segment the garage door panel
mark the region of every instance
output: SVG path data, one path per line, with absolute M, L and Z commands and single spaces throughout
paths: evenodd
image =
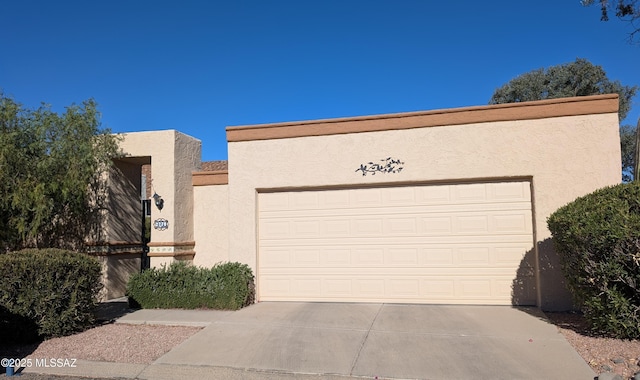
M 492 282 L 493 278 L 480 279 L 474 278 L 476 279 L 464 279 L 458 280 L 456 284 L 457 286 L 458 295 L 462 298 L 483 298 L 488 299 L 496 295 L 492 293 Z
M 291 266 L 311 266 L 318 267 L 322 265 L 321 254 L 322 256 L 321 250 L 317 249 L 308 249 L 304 250 L 299 250 L 293 251 L 290 256 L 292 261 L 291 262 Z
M 505 213 L 489 216 L 489 221 L 490 231 L 497 234 L 514 233 L 531 233 L 532 228 L 530 212 L 520 212 L 516 213 Z
M 263 274 L 275 279 L 298 278 L 324 278 L 375 279 L 385 277 L 391 278 L 393 277 L 402 278 L 403 276 L 420 278 L 424 275 L 424 278 L 437 278 L 441 277 L 448 278 L 472 279 L 476 278 L 480 279 L 491 278 L 513 278 L 516 272 L 514 268 L 482 268 L 474 267 L 458 268 L 436 267 L 429 268 L 417 267 L 398 267 L 394 268 L 378 267 L 363 268 L 355 272 L 352 268 L 325 268 L 319 271 L 316 268 L 304 267 L 299 268 L 283 268 L 263 269 Z
M 297 192 L 291 193 L 290 200 L 289 198 L 290 207 L 295 210 L 304 209 L 317 209 L 321 206 L 319 198 L 319 194 L 316 192 Z
M 332 249 L 328 248 L 323 250 L 323 254 L 322 258 L 324 259 L 323 263 L 327 266 L 331 267 L 334 266 L 344 267 L 351 263 L 351 249 L 337 248 Z
M 488 185 L 489 190 L 490 188 L 491 199 L 495 200 L 504 201 L 516 200 L 526 202 L 530 201 L 531 197 L 530 184 L 529 182 L 505 182 L 501 183 L 493 183 Z
M 532 234 L 532 221 L 530 209 L 487 211 L 475 211 L 471 210 L 463 211 L 452 210 L 447 213 L 426 211 L 407 213 L 396 212 L 391 208 L 384 214 L 380 213 L 368 215 L 361 213 L 357 215 L 340 217 L 336 215 L 323 216 L 312 214 L 301 216 L 291 216 L 281 215 L 274 217 L 266 213 L 262 214 L 259 226 L 261 239 L 266 240 L 272 239 L 313 238 L 321 238 L 372 236 L 398 237 L 415 236 L 478 235 Z M 357 208 L 351 213 L 357 213 Z
M 351 268 L 381 267 L 387 267 L 384 258 L 384 249 L 379 247 L 366 247 L 361 249 L 353 249 L 351 257 Z
M 296 290 L 297 293 L 307 295 L 311 297 L 323 297 L 322 284 L 324 280 L 323 278 L 304 277 L 306 278 L 296 278 L 292 280 L 291 287 Z
M 448 215 L 431 215 L 427 217 L 420 217 L 418 226 L 419 225 L 424 235 L 442 236 L 451 235 L 454 231 L 454 222 L 452 216 Z
M 489 247 L 471 247 L 467 248 L 462 248 L 458 249 L 458 263 L 455 265 L 464 266 L 487 266 L 491 264 L 490 256 Z
M 481 207 L 495 207 L 490 205 L 494 204 L 520 202 L 531 202 L 530 182 L 501 182 L 499 183 L 486 183 L 472 184 L 417 186 L 359 189 L 287 192 L 260 193 L 260 212 L 276 211 L 317 210 L 325 210 L 329 208 L 361 208 L 365 206 L 373 207 L 392 206 L 429 206 L 484 205 Z
M 285 297 L 291 297 L 292 293 L 291 284 L 291 279 L 282 277 L 278 278 L 277 276 L 273 276 L 269 277 L 266 277 L 262 279 L 260 284 L 261 292 L 265 294 L 263 300 L 266 300 L 270 297 L 274 299 Z
M 290 195 L 287 193 L 271 193 L 267 195 L 265 194 L 260 197 L 260 212 L 276 211 L 289 210 L 289 201 Z
M 355 191 L 349 190 L 349 208 L 354 207 L 358 208 L 365 207 L 374 207 L 382 205 L 382 189 L 378 188 L 370 188 L 368 189 L 360 189 L 360 191 Z
M 334 209 L 349 208 L 351 203 L 350 202 L 350 193 L 347 191 L 335 192 L 337 191 L 328 191 L 320 193 L 319 198 L 322 209 L 328 208 L 329 209 Z
M 404 217 L 402 218 L 390 218 L 385 221 L 386 225 L 385 230 L 389 232 L 390 235 L 395 236 L 408 234 L 409 235 L 414 235 L 418 233 L 418 228 L 419 222 L 417 217 Z
M 259 217 L 258 296 L 260 300 L 308 300 L 366 302 L 467 303 L 511 304 L 511 287 L 523 257 L 533 248 L 530 184 L 526 182 L 506 182 L 502 183 L 486 183 L 292 192 L 259 194 Z
M 259 266 L 264 269 L 271 268 L 278 268 L 283 266 L 295 268 L 305 267 L 324 268 L 343 267 L 347 268 L 382 267 L 480 267 L 488 265 L 496 268 L 505 267 L 511 268 L 518 267 L 527 252 L 531 248 L 530 244 L 524 243 L 517 244 L 488 242 L 471 244 L 432 244 L 426 247 L 422 245 L 407 245 L 401 246 L 390 244 L 384 245 L 356 244 L 351 247 L 342 246 L 333 248 L 327 246 L 320 248 L 316 246 L 270 247 L 262 247 Z
M 331 205 L 327 205 L 322 208 L 288 209 L 276 210 L 260 207 L 260 216 L 266 219 L 283 220 L 295 220 L 296 218 L 305 219 L 311 217 L 316 217 L 322 219 L 340 217 L 366 216 L 403 215 L 412 216 L 430 214 L 436 215 L 440 214 L 447 215 L 457 212 L 462 214 L 470 212 L 501 211 L 527 210 L 526 202 L 499 202 L 495 203 L 446 204 L 399 206 L 391 204 L 382 206 L 368 207 L 363 207 L 351 204 L 350 206 Z M 260 195 L 270 195 L 273 193 L 268 193 Z
M 277 238 L 288 239 L 291 235 L 290 228 L 291 222 L 284 220 L 279 220 L 267 220 L 263 221 L 260 225 L 260 231 L 262 239 L 279 239 Z
M 262 297 L 262 301 L 277 301 L 284 297 L 289 300 L 307 300 L 311 297 L 318 301 L 330 301 L 359 302 L 365 300 L 369 302 L 449 303 L 457 303 L 460 299 L 465 302 L 478 303 L 473 301 L 489 302 L 493 304 L 510 304 L 510 288 L 511 280 L 507 278 L 492 277 L 482 278 L 466 278 L 462 276 L 435 276 L 427 278 L 423 276 L 390 276 L 383 278 L 373 276 L 357 278 L 316 276 L 308 277 L 298 275 L 280 279 L 274 278 L 267 281 L 265 288 L 269 289 L 269 295 Z
M 354 281 L 351 279 L 330 278 L 325 280 L 324 284 L 325 288 L 325 296 L 334 297 L 350 297 L 354 294 L 353 285 Z
M 441 267 L 439 266 L 449 267 L 454 265 L 454 261 L 455 253 L 454 248 L 449 246 L 444 246 L 440 247 L 434 246 L 429 248 L 419 247 L 418 248 L 419 255 L 418 259 L 420 264 L 427 267 Z
M 382 200 L 385 205 L 404 206 L 412 206 L 418 204 L 417 199 L 417 195 L 415 189 L 411 187 L 399 187 L 395 188 L 387 188 L 382 191 Z
M 433 277 L 426 279 L 422 279 L 421 285 L 424 291 L 424 293 L 428 295 L 430 300 L 447 300 L 456 298 L 456 293 L 455 289 L 456 281 L 451 278 L 442 278 Z
M 465 215 L 452 216 L 454 224 L 454 229 L 455 233 L 463 235 L 487 235 L 489 232 L 489 224 L 487 215 L 476 215 L 471 214 Z
M 351 236 L 351 223 L 349 219 L 328 219 L 324 221 L 323 228 L 324 236 L 347 237 Z
M 384 224 L 382 218 L 369 217 L 367 218 L 359 218 L 351 220 L 352 235 L 357 237 L 366 236 L 379 236 L 385 232 L 383 226 Z
M 462 186 L 447 186 L 453 194 L 452 199 L 459 201 L 470 202 L 478 202 L 483 203 L 487 201 L 488 185 L 480 183 L 478 184 L 470 184 Z
M 291 257 L 292 250 L 288 248 L 263 248 L 261 251 L 260 260 L 260 264 L 262 268 L 276 267 L 291 266 L 292 262 Z
M 420 247 L 408 248 L 402 248 L 390 247 L 385 250 L 385 264 L 391 266 L 416 266 L 420 265 Z
M 419 187 L 415 188 L 417 204 L 423 205 L 436 204 L 434 205 L 450 204 L 452 200 L 452 196 L 450 186 L 446 185 L 441 185 L 439 186 L 429 186 Z
M 320 228 L 321 223 L 318 221 L 314 221 L 298 220 L 290 223 L 290 227 L 292 227 L 287 230 L 291 232 L 289 236 L 300 238 L 308 237 L 315 238 L 322 236 Z
M 315 239 L 287 241 L 286 242 L 276 241 L 265 241 L 262 247 L 264 249 L 272 247 L 277 248 L 294 248 L 303 249 L 309 247 L 319 247 L 323 249 L 349 249 L 354 246 L 386 246 L 388 245 L 405 247 L 422 246 L 432 247 L 455 246 L 463 244 L 468 244 L 481 245 L 485 244 L 498 245 L 507 244 L 512 245 L 523 244 L 530 248 L 532 243 L 522 241 L 528 235 L 507 235 L 504 239 L 497 240 L 494 236 L 457 236 L 441 237 L 437 236 L 431 237 L 407 237 L 402 239 L 402 245 L 395 244 L 388 239 L 376 237 L 352 239 L 342 242 L 336 242 L 330 239 Z
M 493 260 L 492 264 L 496 266 L 514 267 L 518 267 L 521 263 L 528 251 L 530 251 L 532 248 L 531 244 L 525 243 L 521 245 L 505 246 L 493 246 Z
M 392 278 L 388 279 L 387 284 L 389 288 L 385 295 L 388 296 L 398 297 L 419 298 L 421 294 L 420 289 L 420 278 L 407 278 L 403 276 L 399 278 Z

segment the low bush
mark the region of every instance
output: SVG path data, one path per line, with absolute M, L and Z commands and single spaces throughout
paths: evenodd
M 67 335 L 83 330 L 94 322 L 94 311 L 100 289 L 101 266 L 97 260 L 85 254 L 56 249 L 30 249 L 1 255 L 0 256 L 0 316 L 2 327 L 10 327 L 12 331 L 5 330 L 5 339 L 17 342 L 31 341 L 44 338 Z M 33 327 L 38 330 L 33 334 Z
M 246 264 L 234 263 L 225 263 L 217 264 L 211 268 L 201 268 L 182 262 L 176 262 L 161 268 L 151 268 L 131 277 L 127 286 L 127 294 L 132 305 L 144 308 L 182 308 L 186 309 L 205 308 L 233 310 L 239 309 L 252 303 L 254 299 L 254 277 L 251 270 Z
M 578 199 L 554 212 L 548 219 L 548 226 L 553 235 L 555 248 L 559 255 L 563 273 L 566 278 L 568 287 L 592 328 L 596 332 L 620 338 L 640 339 L 640 183 L 635 182 L 605 188 Z

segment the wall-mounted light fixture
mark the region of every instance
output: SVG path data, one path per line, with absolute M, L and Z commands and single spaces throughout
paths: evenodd
M 161 196 L 154 192 L 153 199 L 154 197 L 154 202 L 158 210 L 162 210 L 164 203 L 164 201 Z

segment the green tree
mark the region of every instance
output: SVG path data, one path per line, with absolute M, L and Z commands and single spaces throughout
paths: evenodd
M 609 21 L 609 13 L 613 11 L 618 18 L 631 24 L 633 29 L 629 34 L 629 42 L 634 43 L 638 41 L 636 39 L 640 30 L 640 26 L 638 22 L 640 19 L 640 5 L 638 5 L 638 0 L 617 0 L 615 3 L 608 0 L 581 0 L 581 4 L 584 6 L 591 6 L 596 4 L 599 4 L 601 11 L 601 21 Z
M 71 249 L 79 249 L 86 239 L 99 231 L 101 209 L 106 191 L 103 174 L 112 163 L 112 159 L 119 155 L 118 140 L 109 130 L 101 128 L 95 100 L 87 100 L 81 105 L 71 105 L 62 115 L 51 111 L 49 106 L 43 105 L 36 109 L 27 109 L 0 91 L 0 252 L 30 247 L 51 247 Z
M 496 90 L 490 100 L 489 104 L 498 104 L 567 97 L 617 93 L 619 97 L 619 121 L 625 119 L 631 107 L 632 99 L 638 90 L 638 86 L 626 86 L 617 81 L 610 80 L 601 66 L 594 65 L 585 59 L 578 58 L 575 62 L 553 66 L 546 69 L 537 69 L 518 76 Z M 635 140 L 635 127 L 625 125 L 620 128 L 621 145 L 622 173 L 623 181 L 627 182 L 633 179 Z
M 635 175 L 634 170 L 636 142 L 636 133 L 637 129 L 629 125 L 622 125 L 620 128 L 620 135 L 622 167 L 622 176 L 623 182 L 629 182 L 636 178 Z

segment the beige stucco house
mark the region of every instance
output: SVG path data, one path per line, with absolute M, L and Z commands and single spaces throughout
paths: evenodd
M 125 184 L 131 201 L 129 211 L 119 213 L 120 224 L 126 214 L 139 219 L 139 212 L 133 211 L 140 198 L 140 165 L 150 163 L 153 189 L 165 201 L 162 210 L 151 206 L 152 231 L 148 254 L 152 265 L 187 259 L 197 265 L 208 266 L 225 260 L 246 263 L 255 271 L 257 301 L 377 302 L 452 304 L 536 305 L 548 311 L 572 308 L 546 224 L 547 217 L 559 207 L 598 188 L 620 183 L 620 150 L 617 94 L 396 114 L 233 127 L 227 128 L 228 164 L 216 163 L 216 170 L 202 170 L 200 141 L 175 131 L 142 132 L 123 134 L 122 149 L 130 155 L 118 163 L 114 183 Z M 135 236 L 112 231 L 103 255 L 107 268 L 131 259 L 129 268 L 137 268 Z M 113 190 L 124 200 L 123 190 Z M 114 281 L 124 277 L 120 271 Z

